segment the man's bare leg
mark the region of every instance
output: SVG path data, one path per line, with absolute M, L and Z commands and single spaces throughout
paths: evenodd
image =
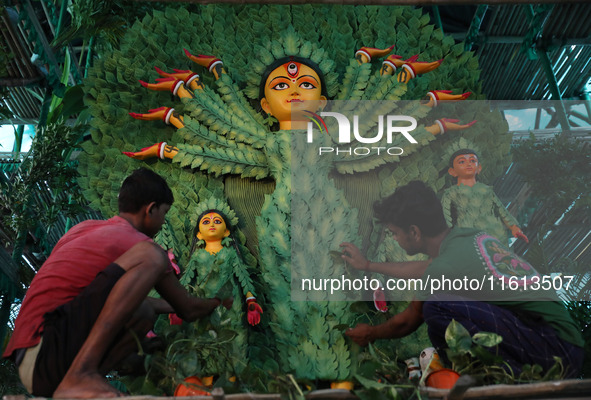
M 52 398 L 97 398 L 116 397 L 121 394 L 98 372 L 100 363 L 107 352 L 116 336 L 143 302 L 150 291 L 164 274 L 168 265 L 168 258 L 163 250 L 153 243 L 147 242 L 140 242 L 114 261 L 126 271 L 113 287 L 106 301 L 104 306 L 87 338 L 62 381 L 54 393 Z
M 156 320 L 156 315 L 152 306 L 145 300 L 136 311 L 129 321 L 116 338 L 103 357 L 98 370 L 101 375 L 105 375 L 120 366 L 121 362 L 130 356 L 139 351 L 137 340 L 142 340 L 153 327 Z

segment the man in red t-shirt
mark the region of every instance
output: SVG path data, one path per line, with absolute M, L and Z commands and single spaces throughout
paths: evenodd
M 134 336 L 143 337 L 152 328 L 156 314 L 176 312 L 184 320 L 193 321 L 210 313 L 223 302 L 219 299 L 202 299 L 191 296 L 179 282 L 174 274 L 167 253 L 150 239 L 159 231 L 174 200 L 171 190 L 163 178 L 148 169 L 140 168 L 123 182 L 119 195 L 119 215 L 105 221 L 88 220 L 78 224 L 62 237 L 33 280 L 27 292 L 15 323 L 14 331 L 3 356 L 14 360 L 19 368 L 19 374 L 24 385 L 33 395 L 57 398 L 89 398 L 114 397 L 119 394 L 103 377 L 126 357 L 137 350 Z M 163 297 L 159 299 L 146 297 L 153 287 Z M 225 299 L 224 306 L 230 306 L 232 299 Z

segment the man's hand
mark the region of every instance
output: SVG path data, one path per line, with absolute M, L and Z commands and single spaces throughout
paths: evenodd
M 344 242 L 339 245 L 343 250 L 343 254 L 341 257 L 350 265 L 357 270 L 368 270 L 369 264 L 370 266 L 370 261 L 365 258 L 358 247 L 351 243 Z
M 374 333 L 374 327 L 367 324 L 359 324 L 354 328 L 350 328 L 345 331 L 345 335 L 349 336 L 354 342 L 361 346 L 365 346 L 370 343 L 371 343 L 375 340 Z
M 228 297 L 222 300 L 221 301 L 221 306 L 222 306 L 228 310 L 232 307 L 233 303 L 233 297 Z

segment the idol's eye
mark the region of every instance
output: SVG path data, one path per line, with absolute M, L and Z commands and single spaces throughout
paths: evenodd
M 303 82 L 300 86 L 301 88 L 309 90 L 314 89 L 317 87 L 313 84 L 309 82 Z
M 206 219 L 205 218 L 202 222 L 203 225 L 207 225 L 210 224 L 210 220 Z
M 215 219 L 214 220 L 214 224 L 222 224 L 223 222 L 221 219 L 217 218 Z
M 289 88 L 289 86 L 288 84 L 284 82 L 280 82 L 272 87 L 273 90 L 284 90 Z

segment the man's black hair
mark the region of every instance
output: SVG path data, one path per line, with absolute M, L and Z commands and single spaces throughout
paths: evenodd
M 461 155 L 473 154 L 479 159 L 478 155 L 474 150 L 466 148 L 464 148 L 457 151 L 452 154 L 449 160 L 449 168 L 453 168 L 453 163 L 456 157 L 460 156 Z
M 259 88 L 259 101 L 265 97 L 265 85 L 268 78 L 272 71 L 273 71 L 280 66 L 287 63 L 291 61 L 306 65 L 316 72 L 319 77 L 321 85 L 321 94 L 328 99 L 328 92 L 324 76 L 320 68 L 316 63 L 309 59 L 297 56 L 287 56 L 275 60 L 274 62 L 267 66 L 262 75 L 262 76 Z
M 174 199 L 173 194 L 166 181 L 158 174 L 146 168 L 143 167 L 136 170 L 123 181 L 118 198 L 118 202 L 119 212 L 136 213 L 144 206 L 154 202 L 157 207 L 163 204 L 173 205 Z
M 382 223 L 387 224 L 391 224 L 407 231 L 411 225 L 417 226 L 420 230 L 422 234 L 428 237 L 433 237 L 441 233 L 448 228 L 447 224 L 445 220 L 441 203 L 433 190 L 421 181 L 413 181 L 408 184 L 397 189 L 393 194 L 374 204 L 374 212 L 377 219 Z

